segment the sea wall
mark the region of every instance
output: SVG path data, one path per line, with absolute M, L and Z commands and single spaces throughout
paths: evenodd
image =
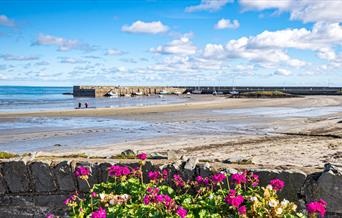
M 107 181 L 107 168 L 112 164 L 118 163 L 118 161 L 101 162 L 61 161 L 31 161 L 29 162 L 17 161 L 0 162 L 0 217 L 43 217 L 50 212 L 66 217 L 66 209 L 63 202 L 70 194 L 76 191 L 83 192 L 87 192 L 88 188 L 84 181 L 77 179 L 73 173 L 74 169 L 79 165 L 85 165 L 91 167 L 92 171 L 92 175 L 89 180 L 91 184 Z M 328 217 L 342 217 L 342 176 L 340 170 L 330 165 L 326 165 L 325 171 L 308 174 L 298 170 L 276 170 L 262 169 L 254 170 L 260 177 L 262 185 L 267 185 L 270 179 L 279 178 L 285 181 L 286 185 L 285 189 L 280 194 L 281 196 L 298 203 L 302 209 L 306 202 L 316 200 L 323 197 L 328 203 Z M 190 159 L 183 161 L 178 161 L 172 164 L 166 165 L 172 170 L 182 174 L 184 178 L 192 178 L 198 175 L 207 176 L 211 174 L 214 170 L 209 163 L 201 163 L 200 165 L 196 159 Z M 151 162 L 147 162 L 143 170 L 145 174 L 150 170 L 160 167 L 163 163 L 157 163 L 153 165 Z M 228 166 L 227 164 L 219 168 L 231 173 L 237 170 Z M 125 165 L 137 166 L 137 163 L 132 162 Z

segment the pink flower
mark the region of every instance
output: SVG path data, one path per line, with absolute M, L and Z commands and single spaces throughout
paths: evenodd
M 245 215 L 246 213 L 246 206 L 242 206 L 238 208 L 238 211 L 239 215 Z
M 259 182 L 259 176 L 255 174 L 252 174 L 251 178 L 252 186 L 253 187 L 254 187 L 258 186 Z
M 124 175 L 129 175 L 131 172 L 129 168 L 125 166 L 119 166 L 116 165 L 109 167 L 108 172 L 110 177 L 111 176 L 120 177 Z
M 236 190 L 231 189 L 229 194 L 225 197 L 224 201 L 228 204 L 232 204 L 232 199 L 235 198 L 236 194 Z
M 101 208 L 99 208 L 99 210 L 93 212 L 91 216 L 91 218 L 106 218 L 106 210 L 104 210 Z
M 147 205 L 150 203 L 150 199 L 148 195 L 147 194 L 144 198 L 144 204 Z
M 197 175 L 196 180 L 198 183 L 202 183 L 203 181 L 203 177 L 202 176 L 198 176 Z
M 239 195 L 234 198 L 232 198 L 231 204 L 236 208 L 238 208 L 240 205 L 241 204 L 245 201 L 244 200 L 243 196 Z
M 49 214 L 45 217 L 48 218 L 54 218 L 53 214 Z
M 309 214 L 313 214 L 318 213 L 323 217 L 325 216 L 327 203 L 322 199 L 319 200 L 321 201 L 313 202 L 312 202 L 306 205 L 306 208 Z
M 178 207 L 177 212 L 176 212 L 178 216 L 179 214 L 179 217 L 183 218 L 187 216 L 187 210 L 186 210 L 182 207 Z
M 138 154 L 137 157 L 138 159 L 142 160 L 146 160 L 147 158 L 147 154 L 145 153 L 140 153 L 142 154 Z
M 92 192 L 91 195 L 92 198 L 96 198 L 97 196 L 96 192 Z
M 226 180 L 226 175 L 222 173 L 219 173 L 212 176 L 212 178 L 213 182 L 217 183 L 221 183 L 225 178 Z
M 162 202 L 164 201 L 164 196 L 162 195 L 157 195 L 156 198 L 157 201 L 161 203 Z
M 90 172 L 89 168 L 81 166 L 80 166 L 76 168 L 75 173 L 74 173 L 76 177 L 87 176 L 91 175 L 90 174 Z
M 154 181 L 159 179 L 161 175 L 158 171 L 150 171 L 149 173 L 148 171 L 148 176 L 150 179 L 150 180 Z
M 164 169 L 162 172 L 163 176 L 163 178 L 165 181 L 168 177 L 168 170 Z
M 180 175 L 176 174 L 172 177 L 174 178 L 174 183 L 175 181 L 176 186 L 181 187 L 183 187 L 185 184 Z
M 237 174 L 233 174 L 232 176 L 232 180 L 237 184 L 246 183 L 247 180 L 245 175 L 243 174 L 235 173 Z
M 276 179 L 274 179 L 270 181 L 270 184 L 274 190 L 278 191 L 283 189 L 285 185 L 285 184 L 282 180 Z

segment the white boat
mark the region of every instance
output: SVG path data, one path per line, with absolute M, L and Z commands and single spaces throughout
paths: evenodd
M 229 92 L 229 93 L 233 95 L 235 95 L 239 94 L 239 92 L 234 90 Z
M 215 91 L 214 90 L 212 94 L 214 95 L 216 95 L 219 94 Z
M 142 92 L 134 92 L 133 95 L 140 96 L 144 95 L 143 94 Z
M 198 89 L 194 90 L 193 89 L 192 94 L 202 94 L 202 91 Z
M 116 98 L 120 96 L 118 94 L 111 91 L 109 92 L 104 96 L 107 96 L 111 98 Z
M 167 95 L 172 93 L 164 90 L 158 93 L 161 95 Z

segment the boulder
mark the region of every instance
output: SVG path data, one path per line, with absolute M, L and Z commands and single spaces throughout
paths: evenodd
M 173 150 L 169 150 L 167 153 L 167 159 L 170 160 L 178 160 L 180 157 L 179 153 L 177 153 L 177 152 Z
M 122 156 L 125 157 L 132 157 L 136 156 L 135 152 L 133 150 L 129 149 L 126 150 L 122 152 L 121 153 Z
M 325 169 L 323 173 L 318 173 L 310 175 L 306 181 L 304 187 L 303 185 L 302 194 L 304 195 L 306 203 L 319 200 L 321 198 L 328 202 L 327 212 L 333 214 L 338 214 L 342 217 L 342 170 L 329 164 L 326 164 Z
M 68 191 L 66 192 L 75 191 L 76 189 L 75 182 L 75 178 L 72 171 L 70 166 L 68 162 L 67 161 L 63 161 L 63 162 L 56 163 L 52 169 L 53 173 L 55 176 L 59 190 L 62 191 Z
M 34 162 L 30 164 L 30 165 L 34 186 L 35 191 L 40 192 L 52 192 L 57 190 L 57 187 L 53 177 L 52 172 L 51 172 L 48 164 L 41 162 Z
M 29 192 L 30 190 L 30 180 L 27 168 L 24 162 L 22 161 L 9 161 L 11 162 L 6 162 L 2 165 L 4 177 L 5 180 L 10 192 L 14 193 L 25 192 Z

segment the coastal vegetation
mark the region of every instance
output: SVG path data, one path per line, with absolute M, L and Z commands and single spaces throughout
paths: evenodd
M 281 179 L 272 179 L 266 187 L 259 186 L 259 178 L 257 174 L 246 171 L 230 174 L 220 172 L 208 177 L 197 176 L 194 180 L 187 180 L 178 174 L 165 168 L 160 170 L 150 171 L 145 175 L 142 170 L 148 155 L 141 153 L 136 156 L 140 161 L 138 167 L 134 168 L 121 165 L 113 165 L 108 168 L 108 181 L 93 186 L 88 194 L 75 193 L 63 202 L 70 208 L 70 217 L 88 217 L 95 218 L 118 217 L 178 217 L 185 218 L 197 217 L 201 218 L 208 217 L 279 217 L 292 218 L 309 216 L 311 218 L 319 216 L 324 217 L 327 204 L 323 199 L 306 204 L 306 211 L 299 212 L 296 204 L 285 199 L 280 199 L 278 195 L 286 185 Z M 75 171 L 75 176 L 90 186 L 88 181 L 92 173 L 90 167 L 78 166 Z M 46 217 L 53 218 L 52 213 Z
M 277 91 L 262 91 L 248 92 L 244 92 L 240 93 L 237 95 L 233 95 L 230 97 L 237 98 L 273 98 L 292 97 L 297 97 L 299 96 L 295 95 L 275 90 Z
M 0 152 L 0 159 L 8 159 L 18 157 L 19 155 L 11 153 L 5 152 Z

